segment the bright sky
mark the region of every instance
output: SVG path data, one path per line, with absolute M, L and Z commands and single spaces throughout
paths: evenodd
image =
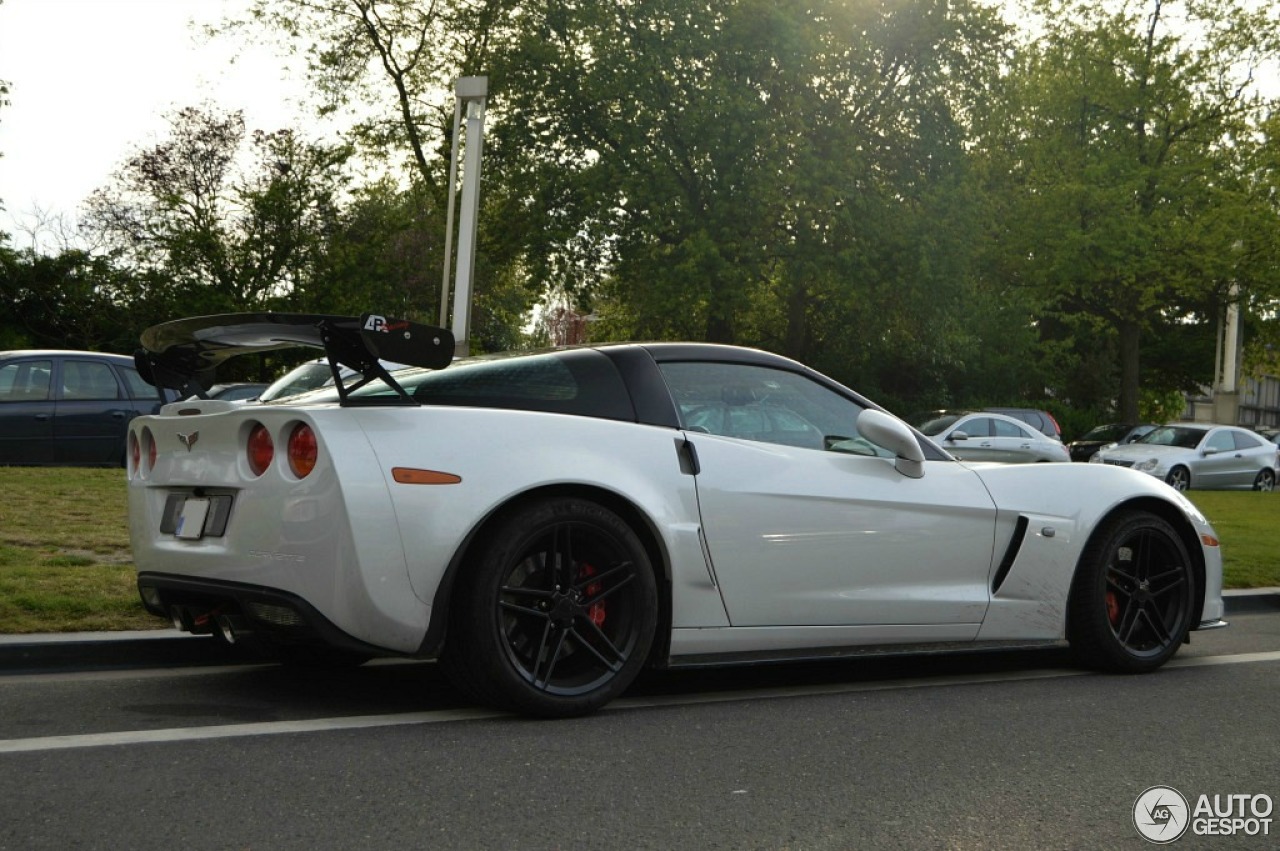
M 226 12 L 243 8 L 246 0 L 4 0 L 0 5 L 0 79 L 10 82 L 10 106 L 0 109 L 0 229 L 11 234 L 15 248 L 31 244 L 23 232 L 41 213 L 74 217 L 78 205 L 136 149 L 164 137 L 166 112 L 211 101 L 224 109 L 244 109 L 250 129 L 272 130 L 298 124 L 290 95 L 298 90 L 283 78 L 281 60 L 265 48 L 249 51 L 232 64 L 233 48 L 220 40 L 206 44 L 189 23 L 217 23 Z

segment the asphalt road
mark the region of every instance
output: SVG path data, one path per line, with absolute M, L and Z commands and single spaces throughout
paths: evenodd
M 1148 848 L 1133 825 L 1134 800 L 1151 785 L 1172 785 L 1194 803 L 1198 795 L 1280 795 L 1279 723 L 1280 615 L 1280 611 L 1231 615 L 1231 628 L 1197 635 L 1170 666 L 1148 677 L 1102 676 L 1073 669 L 1058 650 L 650 674 L 624 699 L 593 718 L 548 722 L 496 715 L 463 703 L 429 663 L 382 663 L 322 674 L 263 665 L 153 665 L 139 668 L 9 668 L 0 675 L 0 849 L 221 849 L 342 848 L 613 849 Z M 1280 848 L 1280 812 L 1269 836 L 1183 836 L 1172 848 Z

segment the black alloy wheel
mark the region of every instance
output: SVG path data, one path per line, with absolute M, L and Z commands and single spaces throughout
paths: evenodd
M 1197 587 L 1192 561 L 1180 536 L 1165 520 L 1149 512 L 1131 511 L 1109 518 L 1086 548 L 1073 585 L 1069 613 L 1069 638 L 1079 661 L 1092 667 L 1119 672 L 1142 672 L 1157 669 L 1176 653 L 1191 627 Z
M 644 547 L 634 532 L 620 517 L 596 503 L 579 499 L 559 498 L 530 504 L 506 518 L 486 538 L 468 572 L 459 578 L 460 591 L 451 618 L 451 634 L 441 663 L 458 685 L 485 703 L 537 716 L 564 717 L 590 713 L 617 696 L 631 683 L 647 659 L 656 625 L 657 596 L 653 570 Z

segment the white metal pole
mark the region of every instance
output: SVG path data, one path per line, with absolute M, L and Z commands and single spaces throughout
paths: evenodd
M 469 330 L 480 189 L 480 177 L 483 146 L 483 128 L 487 89 L 487 77 L 470 77 L 457 80 L 456 89 L 459 99 L 466 101 L 465 150 L 463 164 L 463 182 L 459 215 L 459 232 L 454 294 L 454 312 L 452 329 L 456 342 L 456 354 L 464 356 L 469 354 Z
M 1232 283 L 1229 293 L 1230 300 L 1227 306 L 1225 336 L 1223 348 L 1222 390 L 1227 393 L 1235 393 L 1238 388 L 1238 379 L 1239 369 L 1238 364 L 1240 327 L 1239 294 L 1238 284 Z
M 454 214 L 456 202 L 457 170 L 462 100 L 455 98 L 453 130 L 451 141 L 451 154 L 448 181 L 448 195 L 446 219 L 446 228 L 439 319 L 439 327 L 446 328 L 450 288 L 450 275 L 452 267 L 452 244 L 454 225 Z

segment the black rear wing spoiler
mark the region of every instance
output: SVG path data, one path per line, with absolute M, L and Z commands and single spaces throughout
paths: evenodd
M 298 347 L 318 348 L 325 351 L 341 401 L 346 404 L 350 391 L 380 378 L 408 404 L 414 399 L 390 377 L 381 360 L 434 369 L 446 368 L 454 357 L 455 342 L 451 331 L 369 312 L 358 317 L 311 314 L 247 313 L 207 316 L 176 320 L 147 328 L 141 335 L 142 347 L 134 356 L 140 375 L 155 387 L 175 389 L 185 396 L 204 396 L 204 387 L 211 385 L 217 367 L 232 356 Z M 362 379 L 345 387 L 339 370 L 343 366 L 358 372 Z

